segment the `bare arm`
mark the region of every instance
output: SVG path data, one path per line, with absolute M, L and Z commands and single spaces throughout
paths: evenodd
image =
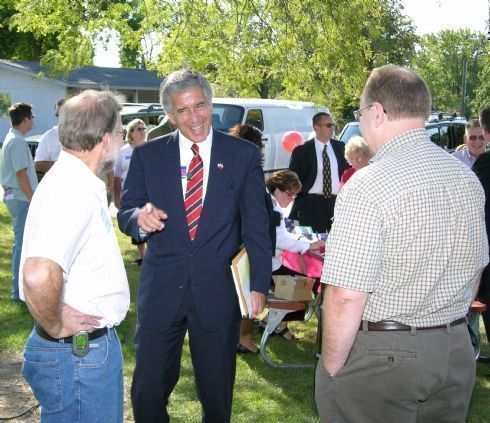
M 323 366 L 328 373 L 333 376 L 339 372 L 344 366 L 351 349 L 360 326 L 362 316 L 368 296 L 368 293 L 328 285 L 324 298 L 323 319 L 322 356 Z
M 55 162 L 53 161 L 36 161 L 35 163 L 34 161 L 35 169 L 36 171 L 45 173 L 53 166 Z
M 58 264 L 51 260 L 39 257 L 31 257 L 26 260 L 23 269 L 23 286 L 26 303 L 30 312 L 38 324 L 51 336 L 55 338 L 63 338 L 74 334 L 82 330 L 93 331 L 93 326 L 99 326 L 98 317 L 84 314 L 68 306 L 61 303 L 61 298 L 63 287 L 63 274 L 62 269 Z
M 32 199 L 33 194 L 33 190 L 29 181 L 26 168 L 25 168 L 16 172 L 16 177 L 20 188 L 24 194 L 25 194 L 29 201 Z

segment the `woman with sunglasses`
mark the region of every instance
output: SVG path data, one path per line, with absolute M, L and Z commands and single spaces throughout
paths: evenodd
M 146 140 L 146 126 L 143 120 L 139 119 L 134 119 L 126 126 L 126 135 L 125 139 L 127 143 L 126 145 L 122 147 L 117 157 L 114 170 L 114 204 L 119 210 L 120 206 L 121 194 L 123 189 L 131 158 L 134 148 L 143 144 Z M 140 243 L 134 239 L 132 239 L 132 244 L 137 246 L 139 257 L 133 262 L 140 266 L 142 263 L 146 248 L 145 243 L 146 242 Z
M 287 208 L 296 197 L 301 189 L 301 183 L 296 173 L 289 170 L 280 170 L 270 175 L 266 181 L 266 187 L 271 196 L 274 210 L 281 214 L 280 224 L 276 228 L 276 249 L 272 258 L 272 275 L 300 275 L 300 274 L 282 265 L 281 256 L 281 251 L 286 251 L 304 253 L 308 251 L 320 251 L 325 245 L 324 241 L 319 240 L 312 242 L 303 238 L 300 239 L 295 235 L 287 231 L 283 215 L 283 210 Z M 297 340 L 296 336 L 290 332 L 285 322 L 281 322 L 275 333 L 287 341 L 293 342 Z M 259 327 L 265 329 L 267 322 L 267 317 L 260 322 Z

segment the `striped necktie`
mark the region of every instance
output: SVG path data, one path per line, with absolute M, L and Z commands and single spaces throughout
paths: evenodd
M 332 185 L 331 182 L 331 172 L 330 163 L 327 152 L 327 144 L 325 144 L 324 147 L 322 154 L 323 164 L 323 195 L 327 198 L 331 196 Z
M 203 183 L 203 162 L 201 157 L 199 154 L 199 149 L 198 145 L 194 143 L 191 148 L 194 155 L 190 163 L 187 173 L 187 186 L 184 200 L 188 227 L 190 239 L 194 240 L 197 230 L 199 220 L 202 209 Z

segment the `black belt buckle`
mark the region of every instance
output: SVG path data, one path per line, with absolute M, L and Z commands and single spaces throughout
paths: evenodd
M 87 331 L 80 331 L 72 336 L 72 351 L 75 356 L 79 357 L 83 357 L 87 355 L 89 351 L 89 335 Z

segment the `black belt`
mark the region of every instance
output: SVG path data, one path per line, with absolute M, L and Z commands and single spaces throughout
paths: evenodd
M 43 328 L 36 324 L 35 329 L 36 333 L 42 338 L 49 341 L 61 343 L 72 343 L 72 336 L 64 338 L 57 339 L 50 336 Z M 97 339 L 107 334 L 109 328 L 105 327 L 96 330 L 90 333 L 89 334 L 89 341 Z
M 336 194 L 332 194 L 328 196 L 326 196 L 323 194 L 311 193 L 307 193 L 308 196 L 317 196 L 325 199 L 336 198 L 337 195 Z
M 419 330 L 441 329 L 454 326 L 467 322 L 465 317 L 456 320 L 447 324 L 434 326 L 424 327 L 415 327 L 408 325 L 393 321 L 367 322 L 367 331 L 409 331 L 413 329 Z M 364 330 L 362 321 L 358 330 Z

